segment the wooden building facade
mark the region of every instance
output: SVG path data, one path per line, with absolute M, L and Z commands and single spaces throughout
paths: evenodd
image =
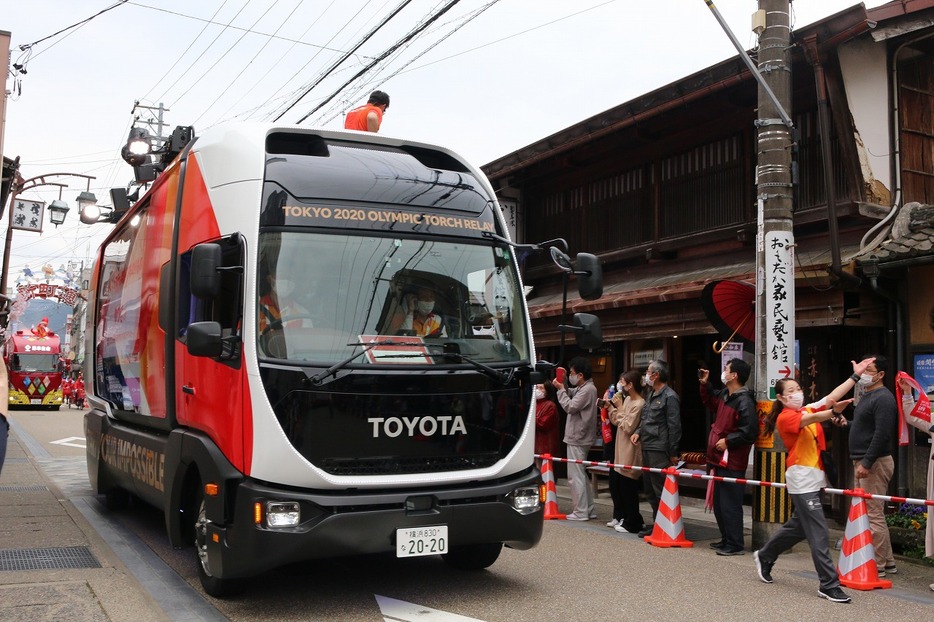
M 604 261 L 605 293 L 599 301 L 583 301 L 569 294 L 570 309 L 598 314 L 604 330 L 604 348 L 587 354 L 595 364 L 595 379 L 601 391 L 626 369 L 643 368 L 650 358 L 662 357 L 672 366 L 672 385 L 682 397 L 683 451 L 703 451 L 710 421 L 697 396 L 696 367 L 719 370 L 722 362 L 711 346 L 729 336 L 717 334 L 702 312 L 699 292 L 711 280 L 730 279 L 755 283 L 757 84 L 738 56 L 614 107 L 483 166 L 515 227 L 516 239 L 528 243 L 564 237 L 572 252 L 594 252 Z M 796 328 L 800 381 L 814 397 L 825 394 L 849 374 L 850 360 L 870 351 L 887 354 L 893 368 L 912 372 L 912 356 L 934 343 L 914 342 L 907 321 L 912 309 L 903 289 L 912 269 L 928 260 L 923 249 L 878 273 L 875 251 L 887 239 L 900 208 L 910 202 L 934 205 L 934 0 L 897 0 L 868 11 L 860 4 L 792 33 L 793 122 L 798 130 L 794 211 L 796 251 Z M 523 271 L 539 358 L 555 361 L 558 355 L 562 279 L 546 258 L 529 257 Z M 826 129 L 819 126 L 818 76 L 824 76 L 831 122 Z M 829 206 L 821 145 L 830 140 L 834 206 Z M 919 483 L 903 465 L 897 489 L 917 491 Z M 836 458 L 845 461 L 845 438 L 834 436 Z M 836 219 L 840 238 L 832 245 L 828 218 Z M 832 273 L 834 247 L 839 248 L 841 273 Z M 862 262 L 868 259 L 876 279 L 863 274 Z M 569 344 L 565 358 L 578 354 Z

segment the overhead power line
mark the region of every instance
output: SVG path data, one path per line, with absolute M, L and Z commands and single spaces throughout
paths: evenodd
M 269 77 L 270 73 L 267 71 L 248 88 L 242 90 L 240 97 L 235 101 L 225 110 L 220 115 L 220 119 L 225 119 L 228 112 L 235 108 L 247 95 L 255 91 L 259 84 Z M 336 0 L 331 0 L 327 7 L 322 11 L 301 35 L 299 39 L 303 39 L 336 2 Z M 291 54 L 298 42 L 296 41 L 269 67 L 276 67 Z M 234 116 L 236 118 L 245 114 L 250 115 L 261 107 L 268 105 L 269 102 L 264 102 L 263 104 Z M 312 58 L 313 61 L 324 48 L 319 46 L 319 49 Z M 287 99 L 287 96 L 281 96 L 274 99 Z
M 141 99 L 146 100 L 151 92 L 162 83 L 162 82 L 190 50 L 212 22 L 213 18 L 226 6 L 228 0 L 224 0 L 212 16 L 210 20 L 206 20 L 205 24 L 199 33 L 194 38 L 188 46 L 178 57 L 172 65 L 147 92 Z
M 223 90 L 204 110 L 191 124 L 196 126 L 200 120 L 211 108 L 215 106 L 226 93 L 231 89 L 250 66 L 262 53 L 272 41 L 274 36 L 286 25 L 289 20 L 301 6 L 303 0 L 299 0 L 292 9 L 290 13 L 284 18 L 273 34 L 241 69 L 237 76 L 233 78 Z
M 380 22 L 372 29 L 350 50 L 341 55 L 334 63 L 317 78 L 289 105 L 272 120 L 278 121 L 288 112 L 293 108 L 319 84 L 358 49 L 371 38 L 413 0 L 403 0 L 404 1 L 392 11 Z
M 190 70 L 219 39 L 228 28 L 230 28 L 232 23 L 249 4 L 249 0 L 246 0 L 241 8 L 216 36 L 194 61 L 193 60 L 182 73 L 183 76 L 187 75 Z M 171 90 L 172 86 L 176 86 L 177 82 L 171 86 L 156 99 L 158 101 L 162 101 L 167 93 Z
M 454 27 L 448 32 L 441 36 L 427 47 L 407 61 L 401 66 L 384 78 L 379 79 L 382 82 L 387 82 L 397 75 L 402 72 L 413 63 L 442 43 L 462 28 L 500 1 L 501 0 L 490 0 L 487 4 L 460 18 L 448 22 L 448 24 L 455 23 Z M 340 104 L 331 107 L 333 108 L 324 114 L 325 118 L 321 124 L 326 124 L 341 114 Z M 361 91 L 366 91 L 371 82 L 367 81 L 354 89 L 351 98 L 355 100 Z
M 297 123 L 301 123 L 336 97 L 350 84 L 395 52 L 399 48 L 419 34 L 457 4 L 461 1 L 459 0 L 452 0 L 431 17 L 411 31 L 404 37 L 377 57 L 322 101 L 314 108 L 298 120 Z
M 134 6 L 151 10 L 165 13 L 192 20 L 204 22 L 209 25 L 223 26 L 231 30 L 239 30 L 248 33 L 266 37 L 270 37 L 274 39 L 335 52 L 340 52 L 341 50 L 306 42 L 299 39 L 294 39 L 272 35 L 268 33 L 214 21 L 213 18 L 207 19 L 162 8 L 148 5 L 137 2 L 130 2 L 127 0 L 122 0 Z

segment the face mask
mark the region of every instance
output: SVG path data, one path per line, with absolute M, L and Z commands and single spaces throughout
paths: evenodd
M 871 385 L 873 382 L 874 374 L 869 374 L 863 373 L 859 379 L 858 384 L 864 387 Z
M 728 383 L 727 378 L 727 372 L 725 371 L 723 372 L 722 372 L 720 377 L 721 381 L 721 383 L 725 385 Z
M 433 310 L 435 305 L 435 301 L 417 301 L 417 309 L 420 315 L 426 315 L 430 314 Z
M 646 373 L 643 377 L 643 384 L 648 387 L 652 385 L 652 383 L 651 378 L 649 373 Z
M 622 392 L 624 391 L 623 384 L 620 382 L 619 381 L 616 385 L 616 391 L 618 392 Z
M 568 376 L 569 384 L 570 382 L 571 386 L 575 386 L 579 383 L 580 379 L 580 375 L 574 374 Z
M 287 297 L 291 295 L 295 288 L 294 286 L 294 282 L 288 279 L 281 279 L 277 278 L 275 282 L 277 295 Z
M 540 389 L 536 389 L 535 392 L 535 399 L 540 400 L 544 399 L 545 395 L 545 394 L 544 390 Z
M 803 405 L 803 395 L 802 391 L 797 393 L 794 393 L 787 397 L 786 405 L 790 408 L 795 409 L 800 409 Z

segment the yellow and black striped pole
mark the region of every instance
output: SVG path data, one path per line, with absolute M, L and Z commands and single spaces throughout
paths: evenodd
M 753 489 L 753 505 L 752 509 L 753 527 L 753 542 L 764 542 L 777 525 L 786 522 L 790 517 L 791 506 L 786 488 L 760 486 Z M 754 454 L 754 477 L 760 481 L 785 482 L 786 453 L 777 434 L 764 434 L 764 422 L 772 407 L 772 401 L 761 401 L 756 404 L 760 425 L 760 433 L 756 443 L 756 450 Z

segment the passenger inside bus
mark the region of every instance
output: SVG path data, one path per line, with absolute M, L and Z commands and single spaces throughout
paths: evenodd
M 267 354 L 276 358 L 286 358 L 288 354 L 286 330 L 291 329 L 312 328 L 314 323 L 310 312 L 297 301 L 297 283 L 292 272 L 287 270 L 282 270 L 277 273 L 273 262 L 261 262 L 261 277 L 258 283 L 259 296 L 258 318 L 261 347 Z
M 313 321 L 308 310 L 297 302 L 296 281 L 292 279 L 290 274 L 278 275 L 267 265 L 266 273 L 259 283 L 259 327 L 261 333 L 271 329 L 281 328 L 284 326 L 300 328 L 313 328 Z

